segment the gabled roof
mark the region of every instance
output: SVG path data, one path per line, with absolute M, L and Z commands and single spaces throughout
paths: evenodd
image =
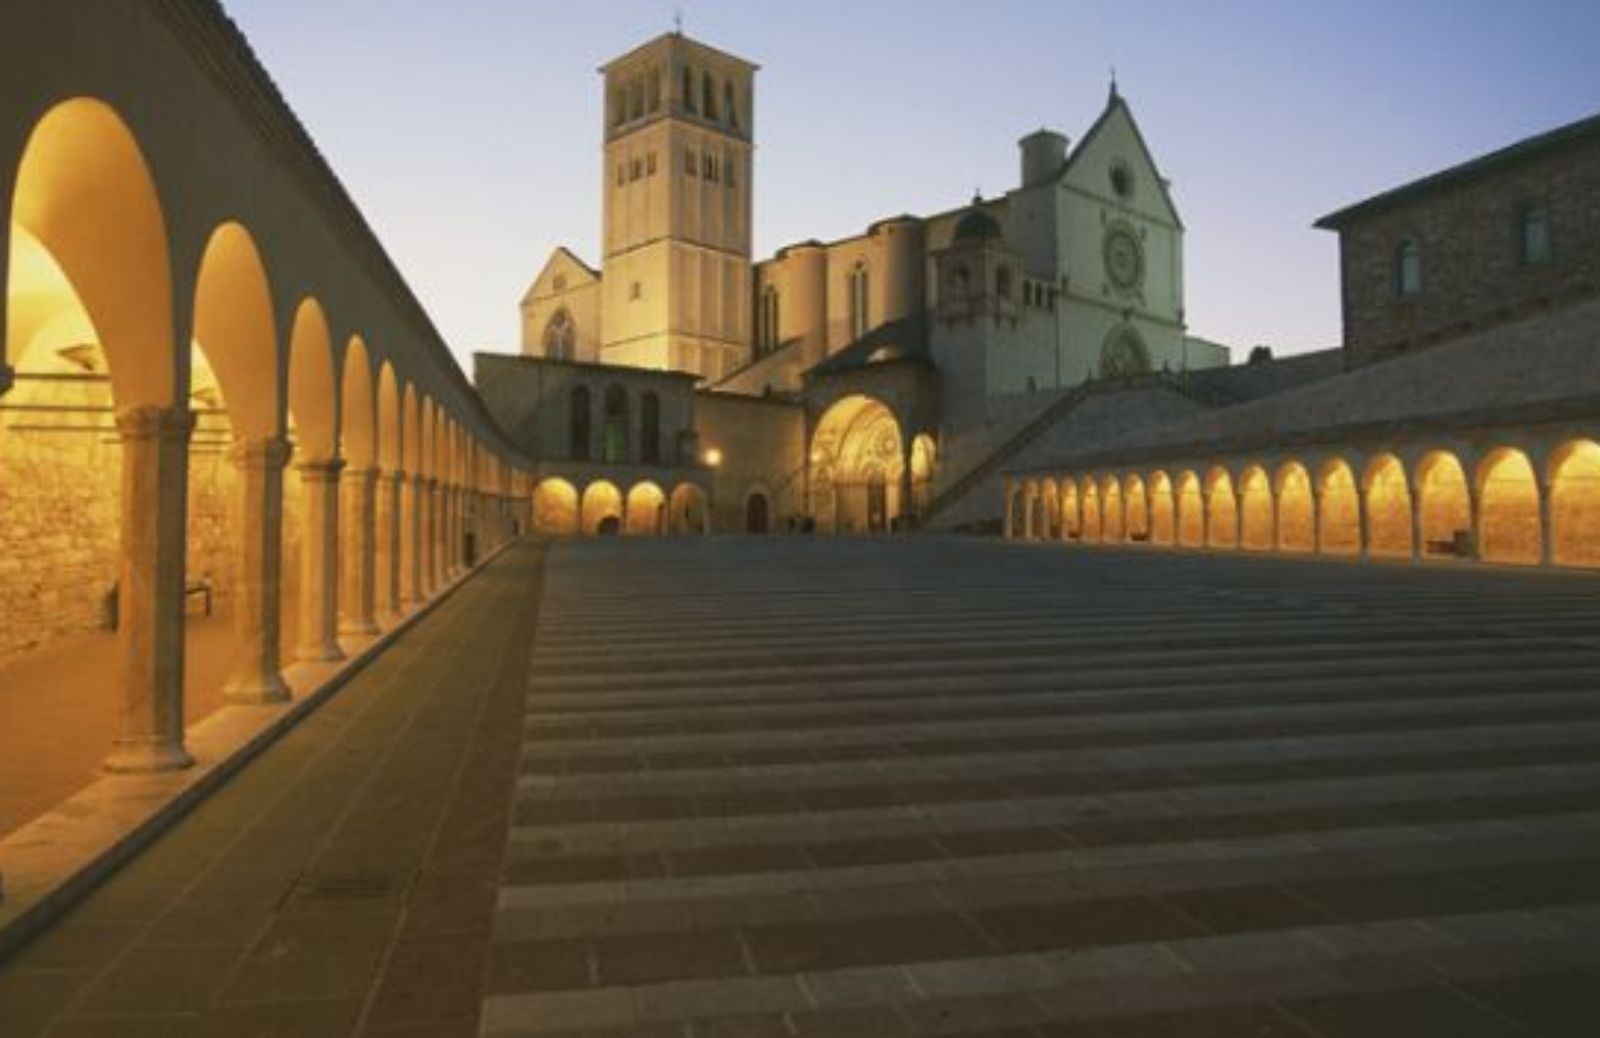
M 1316 228 L 1339 230 L 1355 219 L 1405 202 L 1436 190 L 1475 179 L 1574 145 L 1600 140 L 1600 115 L 1596 115 L 1514 143 L 1508 146 L 1410 182 L 1328 214 L 1315 222 Z
M 563 259 L 575 267 L 592 282 L 601 280 L 601 272 L 590 266 L 565 246 L 557 246 L 533 280 L 521 300 L 526 305 L 534 296 L 535 291 L 541 282 L 554 266 Z
M 1160 173 L 1160 168 L 1148 146 L 1131 108 L 1114 86 L 1109 93 L 1105 108 L 1078 144 L 1072 149 L 1057 178 L 1057 183 L 1068 174 L 1087 152 L 1091 144 L 1118 111 L 1125 114 L 1136 142 L 1146 162 L 1155 173 L 1160 196 L 1171 218 L 1181 231 L 1185 227 L 1170 194 L 1167 178 Z

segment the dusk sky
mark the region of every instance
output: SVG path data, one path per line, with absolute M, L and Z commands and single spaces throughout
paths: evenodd
M 755 250 L 758 259 L 797 239 L 846 237 L 886 214 L 934 212 L 1017 185 L 1017 137 L 1045 125 L 1078 140 L 1103 108 L 1112 65 L 1186 223 L 1186 293 L 1190 332 L 1235 346 L 1237 360 L 1257 342 L 1287 353 L 1339 342 L 1337 240 L 1310 223 L 1340 206 L 1518 139 L 1600 111 L 1600 3 L 1491 0 L 1189 3 L 858 0 L 562 3 L 468 0 L 225 0 L 228 8 L 464 364 L 472 351 L 518 349 L 518 301 L 553 247 L 563 243 L 598 267 L 601 126 L 599 65 L 668 29 L 679 6 L 687 34 L 762 65 L 756 85 Z

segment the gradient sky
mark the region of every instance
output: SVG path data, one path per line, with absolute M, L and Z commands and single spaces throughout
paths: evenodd
M 1079 3 L 1062 0 L 778 0 L 546 2 L 531 0 L 224 0 L 229 9 L 463 363 L 474 349 L 517 350 L 519 299 L 554 246 L 564 243 L 598 266 L 601 96 L 597 65 L 670 28 L 679 7 L 687 34 L 757 62 L 755 248 L 758 258 L 795 239 L 847 237 L 885 214 L 934 212 L 1017 185 L 1017 137 L 1044 125 L 1080 138 L 1103 107 L 1112 65 L 1185 219 L 1189 331 L 1244 349 L 1265 342 L 1281 353 L 1338 344 L 1337 240 L 1310 223 L 1340 206 L 1515 140 L 1600 111 L 1600 2 L 1341 0 L 1338 4 L 1259 0 Z

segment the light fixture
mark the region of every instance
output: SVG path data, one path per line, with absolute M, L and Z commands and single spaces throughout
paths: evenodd
M 722 453 L 719 448 L 712 447 L 704 451 L 703 458 L 704 462 L 708 467 L 715 468 L 721 465 L 722 459 Z

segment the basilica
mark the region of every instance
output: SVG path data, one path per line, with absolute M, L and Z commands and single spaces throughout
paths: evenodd
M 761 531 L 782 526 L 854 533 L 969 521 L 994 508 L 1000 461 L 1034 438 L 1073 393 L 1087 383 L 1161 374 L 1176 378 L 1228 363 L 1226 348 L 1186 334 L 1183 295 L 1183 222 L 1126 99 L 1112 88 L 1102 113 L 1076 144 L 1044 128 L 1021 138 L 1018 185 L 1004 194 L 927 215 L 893 214 L 848 237 L 796 242 L 759 261 L 751 253 L 757 66 L 674 31 L 604 65 L 602 253 L 597 268 L 566 248 L 555 249 L 522 299 L 522 355 L 479 354 L 475 381 L 496 415 L 538 467 L 535 526 L 548 532 Z

